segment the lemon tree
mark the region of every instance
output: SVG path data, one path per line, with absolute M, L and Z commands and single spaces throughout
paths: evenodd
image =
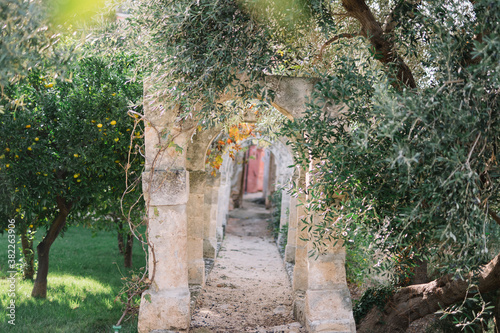
M 5 89 L 6 98 L 1 101 L 4 111 L 0 116 L 0 158 L 0 173 L 7 190 L 6 200 L 2 201 L 0 209 L 4 217 L 1 223 L 7 223 L 8 219 L 15 219 L 17 224 L 16 231 L 20 234 L 44 232 L 43 238 L 37 247 L 38 269 L 32 295 L 38 297 L 46 297 L 46 289 L 50 247 L 57 237 L 67 226 L 68 216 L 86 216 L 105 202 L 113 203 L 106 206 L 108 210 L 119 211 L 120 198 L 126 187 L 125 173 L 129 174 L 129 183 L 139 174 L 143 164 L 140 145 L 142 130 L 137 121 L 139 109 L 133 106 L 142 96 L 142 82 L 130 81 L 126 76 L 133 64 L 133 59 L 117 56 L 112 59 L 87 57 L 72 65 L 72 80 L 45 76 L 43 72 L 33 70 L 26 79 Z

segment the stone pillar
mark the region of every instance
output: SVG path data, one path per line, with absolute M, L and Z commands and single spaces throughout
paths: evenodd
M 181 332 L 188 330 L 190 322 L 190 294 L 188 286 L 187 243 L 187 216 L 186 207 L 189 196 L 189 173 L 185 168 L 186 158 L 185 153 L 179 153 L 169 143 L 169 138 L 175 138 L 174 143 L 184 148 L 192 133 L 184 132 L 172 125 L 165 126 L 170 123 L 159 114 L 147 109 L 145 114 L 149 116 L 145 132 L 146 170 L 143 174 L 143 189 L 148 215 L 149 262 L 148 260 L 149 277 L 152 283 L 149 289 L 142 295 L 138 321 L 138 329 L 140 333 L 148 333 L 155 330 L 167 330 Z
M 189 199 L 187 205 L 188 233 L 188 278 L 189 284 L 194 284 L 203 285 L 205 281 L 205 264 L 203 258 L 204 226 L 204 203 L 205 183 L 207 175 L 206 171 L 189 171 L 190 188 Z
M 335 246 L 330 241 L 319 256 L 313 256 L 308 258 L 308 287 L 305 299 L 305 305 L 306 327 L 309 332 L 331 332 L 356 333 L 356 328 L 352 308 L 350 293 L 347 286 L 345 268 L 345 249 L 339 242 Z M 308 243 L 308 251 L 313 249 L 312 239 Z
M 287 240 L 287 244 L 285 248 L 285 261 L 292 263 L 295 263 L 295 257 L 297 238 L 297 226 L 298 222 L 297 207 L 297 198 L 291 195 L 289 206 L 289 222 Z
M 290 200 L 291 198 L 289 193 L 288 192 L 286 187 L 284 187 L 282 191 L 281 209 L 280 218 L 280 222 L 278 238 L 278 243 L 280 246 L 284 243 L 286 235 L 282 233 L 285 228 L 288 228 L 289 224 L 290 206 Z
M 276 162 L 274 154 L 271 153 L 269 157 L 269 166 L 268 177 L 266 195 L 264 199 L 265 199 L 265 205 L 266 209 L 270 209 L 271 207 L 271 202 L 270 198 L 273 194 L 276 187 Z
M 323 244 L 319 249 L 320 252 L 314 253 L 314 243 L 316 240 L 310 235 L 307 242 L 307 251 L 310 255 L 306 257 L 307 261 L 307 271 L 308 275 L 307 284 L 307 289 L 305 297 L 305 325 L 308 332 L 323 332 L 356 333 L 356 328 L 352 308 L 350 293 L 347 286 L 345 268 L 345 249 L 340 241 L 330 240 L 325 239 L 321 240 Z M 322 218 L 318 215 L 309 216 L 309 222 L 313 225 L 322 224 Z M 309 171 L 306 176 L 306 185 L 308 188 L 311 181 Z M 313 170 L 314 166 L 314 161 L 310 162 L 309 170 Z
M 231 180 L 233 160 L 229 156 L 229 154 L 225 154 L 223 164 L 221 170 L 221 177 L 219 190 L 218 197 L 218 205 L 217 222 L 216 237 L 218 242 L 221 242 L 224 236 L 225 230 L 227 223 L 227 216 L 229 209 L 229 205 L 231 190 Z
M 308 263 L 307 242 L 303 240 L 309 237 L 307 229 L 303 230 L 304 224 L 303 220 L 308 219 L 305 207 L 306 202 L 305 187 L 305 171 L 300 168 L 297 184 L 299 190 L 299 194 L 297 198 L 296 212 L 297 220 L 296 238 L 295 242 L 296 246 L 295 251 L 295 264 L 293 274 L 293 282 L 292 286 L 294 293 L 294 304 L 293 309 L 295 317 L 301 322 L 305 324 L 305 295 L 308 285 Z
M 218 199 L 220 180 L 220 172 L 217 172 L 215 176 L 207 174 L 205 190 L 204 219 L 204 233 L 203 254 L 204 258 L 215 259 L 217 250 L 217 226 L 218 204 Z

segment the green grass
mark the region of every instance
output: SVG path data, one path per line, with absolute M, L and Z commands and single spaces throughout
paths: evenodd
M 121 302 L 113 302 L 122 287 L 122 274 L 128 274 L 129 270 L 123 267 L 123 256 L 118 252 L 116 232 L 99 232 L 94 236 L 90 230 L 81 227 L 71 227 L 64 236 L 55 240 L 50 252 L 50 265 L 48 278 L 47 299 L 35 299 L 30 296 L 33 282 L 17 279 L 16 306 L 16 315 L 15 326 L 8 324 L 6 307 L 10 299 L 8 295 L 8 283 L 5 277 L 7 269 L 7 235 L 0 235 L 0 303 L 0 332 L 20 332 L 24 333 L 37 332 L 70 332 L 74 333 L 113 332 L 112 326 L 118 321 L 122 313 Z M 133 261 L 135 270 L 145 265 L 145 257 L 137 240 L 134 245 Z M 135 317 L 122 323 L 121 332 L 137 332 L 137 320 Z M 19 249 L 16 258 L 20 258 Z

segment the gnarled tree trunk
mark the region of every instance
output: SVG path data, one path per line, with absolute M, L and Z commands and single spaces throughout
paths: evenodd
M 47 288 L 47 278 L 49 267 L 49 253 L 51 246 L 65 225 L 67 216 L 68 216 L 72 205 L 72 203 L 68 203 L 61 197 L 57 196 L 57 205 L 59 209 L 59 213 L 52 223 L 44 238 L 37 247 L 38 263 L 38 269 L 32 292 L 32 297 L 46 298 Z
M 425 284 L 413 285 L 403 288 L 394 294 L 382 312 L 375 307 L 368 314 L 358 327 L 358 333 L 402 333 L 406 331 L 410 323 L 425 316 L 433 313 L 444 307 L 454 304 L 466 298 L 474 295 L 474 288 L 469 288 L 469 281 L 463 280 L 453 280 L 451 276 L 446 276 Z M 484 266 L 477 281 L 478 291 L 482 293 L 500 289 L 500 253 L 494 259 Z
M 375 52 L 375 58 L 385 65 L 392 65 L 396 70 L 394 85 L 399 88 L 403 86 L 411 88 L 416 88 L 416 82 L 410 69 L 401 57 L 396 52 L 394 43 L 391 39 L 392 22 L 388 22 L 387 26 L 384 31 L 382 26 L 376 19 L 364 0 L 342 0 L 342 4 L 348 15 L 358 20 L 361 25 L 361 29 L 360 34 L 365 37 L 368 38 Z
M 33 280 L 34 276 L 34 260 L 33 241 L 29 239 L 25 233 L 22 233 L 21 236 L 22 251 L 24 258 L 25 263 L 23 269 L 23 279 L 28 280 Z

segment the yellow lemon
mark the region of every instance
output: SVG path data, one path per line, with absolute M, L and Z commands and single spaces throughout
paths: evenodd
M 116 121 L 114 120 L 109 123 L 112 125 L 116 125 Z
M 74 174 L 74 178 L 78 178 L 79 174 Z
M 49 176 L 45 173 L 42 175 L 47 176 Z
M 120 161 L 119 160 L 115 160 L 115 163 L 119 163 Z
M 97 126 L 99 128 L 101 128 L 103 125 L 99 123 Z
M 31 128 L 31 125 L 27 124 L 29 125 L 24 126 L 27 128 Z
M 116 96 L 116 93 L 112 93 L 112 96 Z
M 10 166 L 10 164 L 6 164 L 6 168 L 9 168 Z
M 81 182 L 81 179 L 78 179 L 77 182 Z
M 17 155 L 15 155 L 15 158 L 19 158 L 19 156 Z
M 30 147 L 28 147 L 27 150 L 31 151 L 33 149 Z
M 91 120 L 92 124 L 93 123 L 97 122 L 95 120 Z
M 131 130 L 129 129 L 126 130 L 127 132 Z
M 10 152 L 10 148 L 6 148 L 5 150 L 6 152 Z
M 20 212 L 20 209 L 18 208 L 17 207 L 16 212 Z
M 39 141 L 39 138 L 37 137 L 33 140 L 38 141 Z
M 119 140 L 119 138 L 115 138 L 114 141 L 118 142 Z
M 43 207 L 42 210 L 47 210 L 47 207 Z
M 45 84 L 45 86 L 44 84 L 45 88 L 49 88 L 53 87 L 54 84 L 52 83 L 48 84 Z
M 80 156 L 78 154 L 74 154 L 75 159 L 76 158 Z
M 33 225 L 30 225 L 29 228 L 33 228 Z

